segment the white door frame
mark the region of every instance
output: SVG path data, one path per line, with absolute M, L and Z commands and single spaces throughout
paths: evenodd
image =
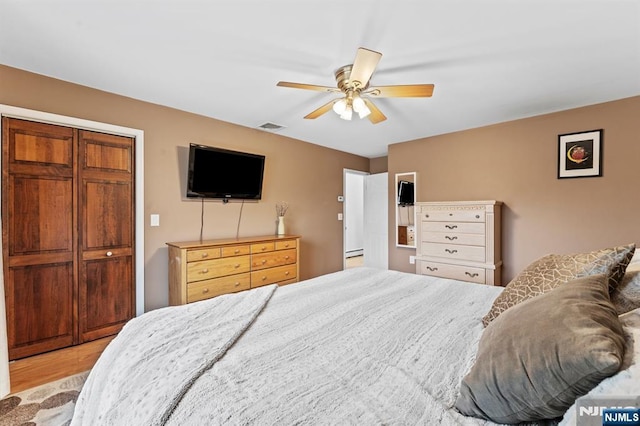
M 141 315 L 145 310 L 144 279 L 144 132 L 141 130 L 55 114 L 0 104 L 0 117 L 10 117 L 72 127 L 95 131 L 120 135 L 135 138 L 135 238 L 136 298 L 136 316 Z M 0 138 L 2 136 L 0 128 Z

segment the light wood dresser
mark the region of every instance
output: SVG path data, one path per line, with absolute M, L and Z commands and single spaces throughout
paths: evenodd
M 281 285 L 293 283 L 299 281 L 299 235 L 284 235 L 201 241 L 167 243 L 169 258 L 169 305 L 178 305 L 195 302 L 228 293 L 236 292 L 275 283 Z
M 416 234 L 416 273 L 492 285 L 501 285 L 501 201 L 461 201 L 459 202 L 416 202 L 417 227 Z

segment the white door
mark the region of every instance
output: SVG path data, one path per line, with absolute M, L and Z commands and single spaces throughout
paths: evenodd
M 388 269 L 388 173 L 382 173 L 364 176 L 364 205 L 363 220 L 364 230 L 363 234 L 364 258 L 364 265 L 370 267 L 384 269 Z

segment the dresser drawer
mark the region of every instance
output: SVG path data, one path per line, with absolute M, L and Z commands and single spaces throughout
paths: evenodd
M 444 209 L 442 210 L 423 210 L 420 215 L 420 220 L 425 221 L 437 221 L 444 222 L 442 221 L 457 222 L 485 222 L 485 211 L 483 210 L 464 209 L 458 210 L 448 210 Z
M 190 303 L 214 297 L 219 295 L 250 289 L 250 272 L 241 274 L 189 283 L 187 289 L 187 303 Z
M 271 241 L 272 242 L 268 242 L 253 244 L 251 246 L 251 252 L 252 254 L 268 252 L 276 250 L 275 249 L 275 242 Z
M 275 244 L 275 250 L 279 250 L 294 249 L 297 247 L 297 241 L 294 239 L 290 240 L 276 241 Z
M 197 262 L 192 262 L 187 265 L 187 282 L 201 281 L 201 280 L 225 276 L 235 274 L 247 272 L 250 270 L 250 256 L 241 256 L 208 260 Z
M 473 234 L 485 234 L 485 223 L 463 222 L 436 222 L 424 221 L 421 223 L 422 231 L 441 232 L 451 232 Z
M 251 273 L 251 286 L 252 288 L 280 282 L 288 281 L 297 277 L 297 265 L 293 264 L 294 265 L 289 265 L 276 267 L 262 270 Z
M 423 275 L 428 275 L 465 281 L 483 284 L 486 282 L 486 270 L 481 268 L 446 264 L 442 263 L 423 261 L 418 261 L 419 265 L 418 272 Z
M 429 243 L 425 243 L 421 244 L 421 255 L 454 259 L 481 262 L 485 262 L 485 247 L 481 246 L 472 246 L 449 244 Z
M 451 243 L 463 245 L 482 246 L 486 245 L 485 234 L 470 234 L 450 232 L 446 233 L 425 231 L 422 235 L 422 242 L 443 243 Z
M 292 249 L 288 250 L 281 250 L 272 252 L 257 254 L 253 255 L 251 264 L 252 270 L 258 270 L 296 263 L 297 259 L 297 253 L 296 249 Z
M 219 247 L 208 247 L 210 248 L 197 249 L 187 250 L 187 262 L 191 262 L 210 259 L 215 259 L 221 257 L 221 252 Z
M 240 245 L 238 246 L 226 246 L 221 248 L 221 257 L 227 257 L 243 255 L 249 255 L 251 252 L 251 245 Z

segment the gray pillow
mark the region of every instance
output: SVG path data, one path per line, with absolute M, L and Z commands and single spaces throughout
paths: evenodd
M 606 275 L 599 274 L 570 281 L 548 292 L 525 301 L 507 310 L 488 325 L 481 337 L 475 363 L 463 381 L 455 406 L 462 414 L 488 419 L 498 423 L 513 423 L 558 418 L 574 403 L 575 399 L 587 393 L 601 381 L 617 372 L 621 365 L 624 353 L 624 334 L 616 311 L 610 300 Z

